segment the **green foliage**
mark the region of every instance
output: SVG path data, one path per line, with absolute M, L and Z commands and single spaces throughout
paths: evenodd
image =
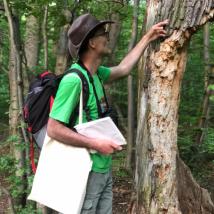
M 13 168 L 14 164 L 14 158 L 10 155 L 3 155 L 5 156 L 0 156 L 0 171 L 2 174 L 5 173 L 9 173 L 9 174 L 14 172 Z
M 16 167 L 18 163 L 16 161 L 12 154 L 8 153 L 5 154 L 0 156 L 0 173 L 1 175 L 5 175 L 5 180 L 8 184 L 8 189 L 13 199 L 16 199 L 23 195 L 23 193 L 27 194 L 28 196 L 32 187 L 32 186 L 34 175 L 27 176 L 27 183 L 28 185 L 25 191 L 26 192 L 20 192 L 19 186 L 23 185 L 23 177 L 27 175 L 25 174 L 28 173 L 29 168 L 30 164 L 28 159 L 26 162 L 25 168 L 19 169 L 19 171 L 17 171 Z M 20 205 L 21 206 L 17 205 L 15 207 L 16 212 L 20 214 L 42 214 L 41 210 L 37 210 L 33 204 L 33 202 L 27 201 L 27 205 L 24 208 Z M 1 146 L 5 147 L 5 148 L 9 146 L 12 142 L 15 143 L 20 139 L 16 136 L 11 136 L 5 142 L 1 142 Z M 17 146 L 17 148 L 23 150 L 27 145 L 23 144 L 22 146 Z M 18 172 L 19 176 L 16 176 Z
M 206 131 L 205 136 L 206 136 L 203 144 L 202 145 L 202 152 L 205 153 L 213 154 L 213 158 L 214 156 L 214 128 L 209 128 L 204 131 Z M 213 164 L 214 162 L 214 157 L 213 159 Z

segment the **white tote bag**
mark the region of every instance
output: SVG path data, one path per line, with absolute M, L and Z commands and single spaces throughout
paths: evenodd
M 34 179 L 32 189 L 28 199 L 36 201 L 55 210 L 64 214 L 80 214 L 85 195 L 87 182 L 89 173 L 91 169 L 92 163 L 89 152 L 84 148 L 80 148 L 66 145 L 55 140 L 50 138 L 46 133 L 45 141 L 41 152 L 37 169 Z M 79 122 L 82 123 L 82 92 L 81 90 L 80 101 L 80 109 Z

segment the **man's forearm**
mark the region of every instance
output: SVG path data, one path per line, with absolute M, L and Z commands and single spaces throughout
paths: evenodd
M 73 131 L 59 122 L 51 118 L 50 118 L 48 122 L 47 131 L 48 136 L 61 142 L 68 145 L 79 147 L 83 147 L 89 149 L 95 150 L 103 154 L 110 154 L 117 150 L 121 150 L 122 148 L 114 142 L 112 141 L 113 140 L 92 138 L 86 137 Z
M 61 142 L 65 144 L 80 147 L 84 147 L 90 149 L 94 149 L 94 144 L 93 139 L 88 138 L 73 131 L 62 124 L 61 123 L 50 118 L 48 122 L 47 130 L 48 136 Z
M 119 67 L 121 67 L 124 76 L 128 75 L 133 68 L 135 64 L 136 64 L 143 53 L 147 47 L 149 43 L 149 39 L 146 34 L 145 36 L 142 37 L 142 38 L 132 50 L 125 56 L 121 62 L 120 61 Z
M 149 40 L 147 35 L 145 35 L 137 44 L 123 59 L 118 66 L 112 67 L 111 69 L 111 73 L 110 77 L 109 82 L 111 82 L 117 79 L 127 76 L 131 71 L 134 66 L 138 61 L 141 55 L 142 55 L 149 43 Z

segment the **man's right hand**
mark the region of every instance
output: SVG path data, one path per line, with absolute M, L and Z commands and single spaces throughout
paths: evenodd
M 104 139 L 94 139 L 93 146 L 92 150 L 93 149 L 105 155 L 111 154 L 115 151 L 119 151 L 122 150 L 122 147 L 119 145 L 110 140 Z

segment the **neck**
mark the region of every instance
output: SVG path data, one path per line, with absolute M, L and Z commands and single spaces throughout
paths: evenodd
M 81 59 L 81 60 L 84 65 L 92 75 L 96 73 L 98 68 L 100 65 L 102 60 L 100 60 L 102 59 L 98 57 L 93 55 L 93 54 L 86 54 L 82 56 Z

